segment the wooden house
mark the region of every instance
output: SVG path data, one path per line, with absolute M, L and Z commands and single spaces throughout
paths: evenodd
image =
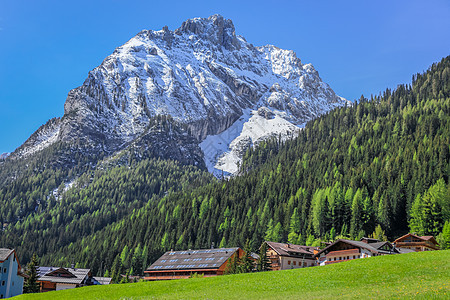
M 7 298 L 15 296 L 22 294 L 23 290 L 23 284 L 25 275 L 23 273 L 16 253 L 14 249 L 0 248 L 0 298 Z
M 410 251 L 407 249 L 399 249 L 387 241 L 383 242 L 373 239 L 364 238 L 360 241 L 357 241 L 342 239 L 336 241 L 330 245 L 319 251 L 313 256 L 318 259 L 319 266 L 326 265 L 355 259 L 364 258 L 375 256 L 404 253 Z
M 239 247 L 234 248 L 203 249 L 199 250 L 171 251 L 166 252 L 145 271 L 145 280 L 164 280 L 188 278 L 194 273 L 201 274 L 205 277 L 210 277 L 219 275 L 223 275 L 226 270 L 229 260 L 235 258 L 235 256 L 242 257 L 244 252 Z
M 433 236 L 419 236 L 409 233 L 395 240 L 393 243 L 396 247 L 399 247 L 413 250 L 417 252 L 421 251 L 425 251 L 440 250 L 437 242 Z
M 40 291 L 43 292 L 58 290 L 77 288 L 78 287 L 94 284 L 92 278 L 90 269 L 71 268 L 53 267 L 37 267 L 38 277 L 37 281 L 40 285 Z
M 320 249 L 317 247 L 305 246 L 292 244 L 288 243 L 280 243 L 274 242 L 267 241 L 263 242 L 267 245 L 267 256 L 271 263 L 271 270 L 282 270 L 315 266 L 317 265 L 317 261 L 314 257 L 314 251 L 318 251 Z

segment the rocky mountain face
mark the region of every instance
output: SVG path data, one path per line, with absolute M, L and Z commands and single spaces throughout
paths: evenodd
M 70 91 L 64 106 L 64 117 L 52 119 L 42 126 L 20 147 L 10 155 L 11 159 L 26 157 L 59 141 L 75 145 L 89 151 L 100 151 L 111 154 L 132 147 L 142 152 L 195 164 L 205 164 L 211 172 L 235 173 L 244 149 L 272 136 L 287 138 L 294 135 L 304 123 L 338 106 L 344 105 L 349 102 L 336 95 L 330 87 L 321 80 L 318 73 L 311 64 L 303 64 L 293 51 L 280 49 L 271 45 L 256 47 L 246 41 L 242 36 L 236 35 L 233 23 L 219 15 L 214 15 L 208 18 L 196 18 L 185 21 L 180 28 L 172 31 L 165 27 L 160 31 L 143 30 L 123 45 L 119 47 L 96 68 L 90 72 L 83 85 Z M 159 116 L 169 116 L 179 130 L 168 131 L 153 121 Z

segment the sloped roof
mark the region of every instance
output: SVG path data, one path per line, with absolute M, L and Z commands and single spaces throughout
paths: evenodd
M 429 240 L 434 243 L 437 244 L 438 244 L 435 238 L 433 237 L 435 236 L 421 236 L 421 238 L 428 241 Z
M 88 275 L 91 269 L 68 268 L 54 267 L 37 267 L 38 281 L 47 281 L 57 283 L 78 284 L 82 284 L 85 279 Z M 68 277 L 60 277 L 54 275 L 58 269 L 65 273 L 69 273 L 74 276 Z
M 380 240 L 373 238 L 367 237 L 363 237 L 359 240 L 362 241 L 367 241 L 369 243 L 373 243 L 380 242 Z
M 386 241 L 384 242 L 378 242 L 370 243 L 370 247 L 371 246 L 376 249 L 378 249 L 383 246 L 387 243 L 389 242 Z
M 409 233 L 397 238 L 394 242 L 394 243 L 398 242 L 403 239 L 409 236 L 415 237 L 415 238 L 426 241 L 430 241 L 434 243 L 434 244 L 438 244 L 434 237 L 435 236 L 420 236 L 410 233 Z
M 8 258 L 14 251 L 13 249 L 1 248 L 0 249 L 0 262 L 2 262 L 8 259 Z
M 16 252 L 14 249 L 0 248 L 0 263 L 1 263 L 8 259 L 11 254 L 14 254 L 15 257 L 18 265 L 17 275 L 24 277 L 28 277 L 23 273 L 22 274 L 22 269 Z
M 370 245 L 376 249 L 381 253 L 387 254 L 391 254 L 392 252 L 397 253 L 399 253 L 398 249 L 394 247 L 391 243 L 387 241 L 382 241 L 384 242 L 370 243 Z M 390 249 L 388 252 L 388 250 L 380 249 L 386 244 L 388 245 Z
M 100 285 L 104 285 L 111 284 L 112 278 L 110 277 L 94 277 L 92 278 L 100 284 Z
M 294 256 L 296 257 L 306 255 L 312 255 L 314 254 L 314 250 L 319 250 L 319 248 L 317 247 L 298 245 L 286 243 L 281 243 L 275 242 L 265 241 L 266 244 L 275 251 L 278 255 L 283 256 Z
M 360 241 L 356 241 L 343 239 L 339 239 L 330 245 L 319 251 L 319 252 L 315 254 L 315 257 L 319 256 L 319 255 L 328 250 L 338 243 L 342 242 L 345 243 L 349 244 L 353 246 L 365 249 L 373 253 L 385 253 L 386 251 L 381 250 L 377 249 L 381 247 L 388 242 L 368 243 L 367 243 Z
M 202 249 L 198 250 L 173 251 L 169 251 L 165 253 L 146 270 L 150 271 L 179 270 L 183 270 L 190 269 L 194 270 L 201 269 L 218 269 L 240 248 L 236 247 L 234 248 Z

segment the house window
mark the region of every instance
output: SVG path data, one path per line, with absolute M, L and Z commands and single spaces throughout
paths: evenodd
M 293 261 L 293 265 L 296 265 L 296 261 Z
M 355 255 L 353 255 L 353 259 L 355 259 Z
M 291 263 L 290 259 L 288 262 L 288 265 L 292 264 Z
M 2 286 L 4 286 L 5 285 L 5 281 L 2 281 Z
M 7 268 L 5 268 L 3 270 L 5 274 L 7 272 Z

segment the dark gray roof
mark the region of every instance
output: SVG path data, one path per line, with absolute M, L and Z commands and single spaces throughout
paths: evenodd
M 327 251 L 331 248 L 336 244 L 341 242 L 349 244 L 354 246 L 357 247 L 365 249 L 373 253 L 382 253 L 384 254 L 393 253 L 391 252 L 379 249 L 380 248 L 385 244 L 387 243 L 390 245 L 392 245 L 388 242 L 367 243 L 360 241 L 356 241 L 343 239 L 339 239 L 330 245 L 326 247 L 320 251 L 315 255 L 316 257 L 320 255 L 322 253 Z M 398 253 L 396 252 L 394 251 L 394 253 Z
M 78 284 L 82 284 L 84 280 L 88 277 L 88 273 L 90 272 L 90 269 L 69 268 L 51 267 L 37 267 L 38 277 L 38 281 L 47 281 L 57 283 Z M 74 277 L 64 277 L 52 276 L 51 273 L 59 269 L 63 269 L 71 273 Z
M 380 240 L 373 238 L 367 237 L 363 237 L 359 240 L 362 241 L 367 241 L 369 243 L 375 243 L 380 242 Z
M 218 269 L 240 248 L 237 247 L 233 248 L 228 248 L 208 249 L 196 250 L 174 251 L 169 251 L 164 254 L 148 268 L 148 271 L 178 270 L 193 269 Z
M 0 261 L 4 261 L 4 260 L 8 259 L 8 258 L 14 250 L 5 248 L 0 248 Z
M 319 248 L 317 247 L 298 245 L 286 243 L 282 243 L 266 241 L 265 243 L 281 256 L 300 257 L 307 256 L 311 256 L 314 254 L 314 250 L 319 250 Z
M 104 285 L 111 284 L 112 278 L 110 277 L 94 277 L 92 278 L 100 284 L 100 285 Z

